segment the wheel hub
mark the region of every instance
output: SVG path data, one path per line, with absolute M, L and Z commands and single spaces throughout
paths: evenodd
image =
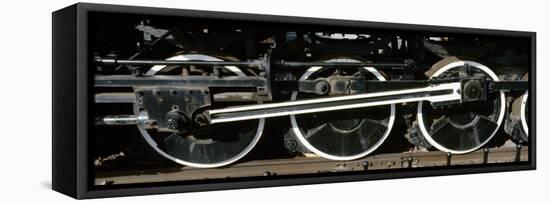
M 138 129 L 147 142 L 156 152 L 169 159 L 177 163 L 193 167 L 208 168 L 224 166 L 232 163 L 242 158 L 255 146 L 262 134 L 265 122 L 263 119 L 244 121 L 239 124 L 230 123 L 205 126 L 201 126 L 202 118 L 200 113 L 193 115 L 195 108 L 201 106 L 188 105 L 194 100 L 206 105 L 205 99 L 199 99 L 208 95 L 198 95 L 205 90 L 190 93 L 188 97 L 173 90 L 168 89 L 165 91 L 160 91 L 152 96 L 156 99 L 146 101 L 155 104 L 170 102 L 179 103 L 169 107 L 153 107 L 156 109 L 165 109 L 165 111 L 159 110 L 153 110 L 157 113 L 163 113 L 156 115 L 149 113 L 149 116 L 159 120 L 163 119 L 162 126 L 156 125 L 157 129 L 151 129 L 147 126 L 139 124 Z M 177 66 L 157 65 L 151 68 L 145 75 L 172 74 L 186 72 L 187 76 L 192 76 L 189 71 L 179 70 Z M 166 59 L 170 60 L 223 61 L 216 57 L 200 54 L 183 54 Z M 236 76 L 246 76 L 240 69 L 234 66 L 222 66 L 224 70 Z M 134 107 L 135 114 L 139 114 L 141 110 L 147 110 L 136 104 Z M 201 69 L 196 67 L 191 67 L 188 69 Z
M 488 94 L 484 101 L 477 101 L 464 103 L 458 106 L 450 106 L 443 108 L 435 108 L 422 102 L 418 104 L 417 116 L 418 126 L 423 137 L 433 146 L 442 151 L 458 154 L 467 153 L 478 149 L 487 143 L 496 133 L 503 119 L 505 110 L 505 99 L 503 91 Z M 426 74 L 431 78 L 450 78 L 465 75 L 473 75 L 477 76 L 484 75 L 485 79 L 490 79 L 498 82 L 498 77 L 487 67 L 475 62 L 458 60 L 460 59 L 451 57 L 443 60 L 435 64 Z M 472 80 L 465 84 L 463 99 L 476 100 L 483 96 L 481 86 L 477 81 Z
M 384 106 L 335 111 L 333 112 L 323 112 L 291 116 L 292 131 L 296 136 L 299 142 L 303 145 L 310 151 L 325 158 L 333 160 L 352 160 L 366 156 L 380 146 L 387 137 L 392 128 L 395 116 L 395 107 L 393 104 Z M 341 72 L 336 68 L 332 68 L 310 67 L 299 80 L 312 80 L 322 77 L 333 77 L 341 73 L 349 75 L 362 71 L 350 72 Z M 386 80 L 376 69 L 369 67 L 363 67 L 365 71 L 364 76 L 377 80 Z M 325 62 L 358 62 L 358 60 L 343 57 L 335 59 L 327 60 Z M 339 94 L 347 91 L 345 83 L 339 87 L 336 82 L 331 88 Z M 311 95 L 298 94 L 295 90 L 292 95 L 292 100 L 307 98 Z

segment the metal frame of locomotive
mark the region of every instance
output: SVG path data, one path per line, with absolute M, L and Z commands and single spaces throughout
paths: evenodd
M 491 68 L 477 62 L 448 56 L 430 67 L 425 73 L 428 79 L 418 79 L 417 72 L 424 72 L 414 60 L 407 59 L 389 63 L 370 61 L 351 54 L 335 56 L 317 61 L 274 59 L 271 54 L 280 48 L 275 40 L 267 40 L 268 45 L 261 57 L 242 62 L 231 57 L 191 51 L 156 60 L 138 58 L 157 44 L 175 38 L 177 29 L 165 30 L 138 24 L 137 29 L 143 32 L 149 42 L 130 58 L 120 58 L 116 55 L 96 56 L 94 62 L 103 69 L 115 69 L 126 68 L 130 74 L 95 75 L 95 87 L 106 88 L 131 88 L 132 92 L 115 92 L 95 93 L 95 103 L 133 103 L 135 113 L 103 116 L 99 118 L 96 124 L 117 125 L 136 125 L 147 142 L 161 155 L 182 165 L 207 168 L 225 166 L 238 160 L 251 151 L 261 137 L 266 123 L 265 118 L 290 116 L 291 133 L 290 138 L 299 143 L 288 147 L 310 152 L 331 160 L 351 160 L 364 157 L 377 149 L 389 135 L 398 113 L 410 114 L 415 121 L 408 134 L 413 139 L 419 139 L 418 146 L 432 146 L 439 150 L 455 154 L 463 154 L 479 149 L 492 139 L 504 122 L 506 131 L 521 143 L 527 141 L 528 127 L 528 85 L 527 76 L 513 80 L 500 80 Z M 368 48 L 375 45 L 372 41 L 380 41 L 391 49 L 398 49 L 413 40 L 402 40 L 397 36 L 387 39 L 360 33 L 338 34 L 317 32 L 299 33 L 319 40 L 344 42 L 339 47 L 345 49 L 349 41 Z M 274 94 L 285 93 L 289 96 L 281 100 L 274 99 Z M 396 104 L 414 104 L 408 112 Z M 396 71 L 397 77 L 390 78 L 383 72 Z

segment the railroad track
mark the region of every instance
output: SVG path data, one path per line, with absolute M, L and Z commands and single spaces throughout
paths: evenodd
M 361 159 L 350 161 L 333 161 L 318 157 L 297 157 L 288 159 L 259 160 L 240 163 L 225 167 L 208 169 L 187 167 L 124 171 L 118 171 L 102 172 L 96 173 L 95 185 L 131 184 L 136 183 L 145 183 L 211 179 L 264 176 L 300 174 L 327 172 L 341 172 L 367 170 L 392 169 L 405 168 L 430 167 L 454 165 L 470 165 L 475 164 L 515 162 L 522 161 L 528 161 L 528 147 L 503 147 L 497 148 L 479 150 L 468 154 L 460 155 L 450 155 L 441 151 L 422 152 L 396 153 L 372 155 Z

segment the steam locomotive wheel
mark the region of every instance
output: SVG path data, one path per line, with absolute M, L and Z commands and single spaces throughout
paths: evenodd
M 204 168 L 221 167 L 232 163 L 240 159 L 250 152 L 261 137 L 265 123 L 265 119 L 259 119 L 244 122 L 241 124 L 219 124 L 203 127 L 194 128 L 184 133 L 173 133 L 159 132 L 148 128 L 142 125 L 138 125 L 138 128 L 147 143 L 155 149 L 160 154 L 168 159 L 180 164 L 193 167 Z M 175 66 L 155 65 L 145 75 L 181 74 L 183 68 Z M 170 60 L 222 61 L 222 58 L 201 54 L 181 54 L 167 59 Z M 234 66 L 224 66 L 223 71 L 233 76 L 247 76 L 240 69 Z M 138 114 L 139 110 L 136 104 L 134 113 Z M 202 71 L 211 68 L 205 68 L 200 71 Z M 197 74 L 202 74 L 205 72 L 200 72 Z M 192 69 L 201 69 L 199 68 L 189 68 Z
M 528 92 L 527 90 L 523 95 L 515 99 L 512 103 L 510 118 L 517 122 L 514 124 L 519 124 L 521 127 L 514 127 L 514 129 L 517 128 L 516 131 L 511 131 L 512 137 L 519 141 L 526 142 L 528 141 L 529 123 L 529 110 L 528 105 L 529 101 Z M 525 74 L 521 80 L 528 80 L 528 74 Z
M 292 129 L 298 140 L 303 145 L 310 151 L 324 158 L 343 161 L 357 159 L 365 156 L 377 149 L 389 135 L 395 119 L 395 105 L 387 105 L 383 106 L 357 109 L 334 111 L 290 116 Z M 362 67 L 362 69 L 353 69 L 339 70 L 335 68 L 328 67 L 324 68 L 320 67 L 311 67 L 301 76 L 300 80 L 312 80 L 337 74 L 352 75 L 360 75 L 366 79 L 385 80 L 385 78 L 375 69 L 371 67 Z M 295 91 L 290 98 L 293 100 L 316 97 L 320 95 L 314 95 L 306 93 L 299 93 Z M 327 60 L 326 62 L 360 62 L 358 60 L 345 57 Z
M 448 106 L 440 108 L 435 108 L 428 104 L 418 103 L 417 114 L 418 127 L 421 133 L 430 144 L 439 150 L 456 154 L 461 154 L 471 152 L 478 149 L 490 141 L 497 131 L 502 123 L 505 111 L 505 100 L 504 91 L 488 94 L 485 101 L 466 102 L 456 106 Z M 483 76 L 487 79 L 497 81 L 498 79 L 497 75 L 484 65 L 470 61 L 463 61 L 453 57 L 449 57 L 435 64 L 426 74 L 429 78 L 454 78 L 466 76 Z

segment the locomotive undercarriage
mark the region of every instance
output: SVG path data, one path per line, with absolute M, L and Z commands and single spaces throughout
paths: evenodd
M 96 105 L 115 104 L 131 106 L 127 113 L 101 114 L 96 117 L 96 125 L 103 127 L 126 125 L 135 126 L 146 142 L 156 153 L 181 165 L 204 168 L 225 166 L 237 162 L 257 149 L 257 143 L 266 138 L 264 134 L 272 119 L 283 119 L 289 132 L 268 139 L 279 141 L 293 155 L 317 155 L 334 161 L 347 161 L 364 157 L 376 151 L 391 136 L 406 137 L 411 147 L 421 150 L 439 150 L 453 154 L 466 154 L 484 147 L 503 129 L 517 144 L 526 144 L 528 140 L 528 82 L 525 46 L 474 37 L 445 37 L 417 34 L 293 31 L 279 31 L 209 27 L 161 29 L 142 23 L 135 26 L 136 32 L 143 34 L 139 49 L 132 55 L 97 51 L 92 63 L 98 67 L 94 79 Z M 395 126 L 406 124 L 406 131 L 391 131 Z M 155 52 L 160 43 L 171 47 Z

